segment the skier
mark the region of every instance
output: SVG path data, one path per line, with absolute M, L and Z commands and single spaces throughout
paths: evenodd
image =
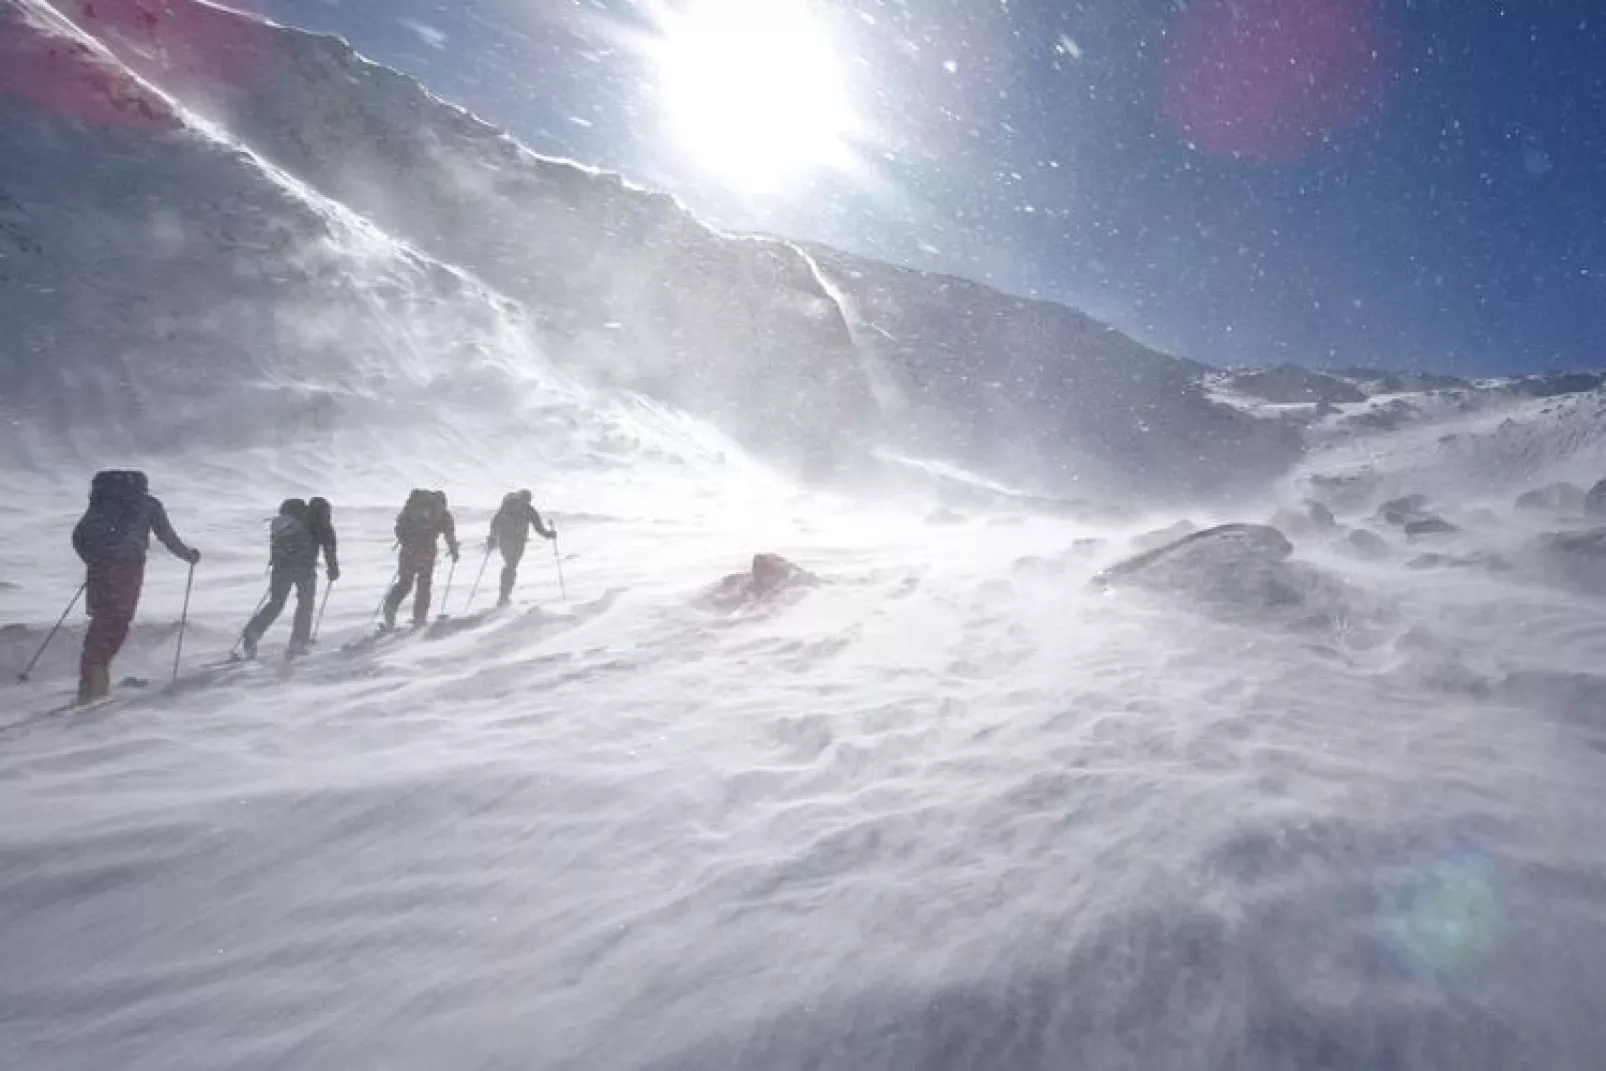
M 332 584 L 340 579 L 340 571 L 337 552 L 337 537 L 332 521 L 332 507 L 328 500 L 322 497 L 313 497 L 308 504 L 308 528 L 318 546 L 322 550 L 326 569 L 327 580 Z
M 299 499 L 286 499 L 270 526 L 270 579 L 269 600 L 245 627 L 241 639 L 245 657 L 255 658 L 260 639 L 281 613 L 293 588 L 297 599 L 288 654 L 293 657 L 305 653 L 310 639 L 316 591 L 315 569 L 319 546 L 310 524 L 308 504 Z
M 394 630 L 396 614 L 401 604 L 416 587 L 413 605 L 413 623 L 415 627 L 427 624 L 439 537 L 444 536 L 450 556 L 455 563 L 459 557 L 459 547 L 455 534 L 455 526 L 444 492 L 414 489 L 396 520 L 395 533 L 400 546 L 397 581 L 383 603 L 385 631 Z
M 110 683 L 109 665 L 126 640 L 141 594 L 151 532 L 172 554 L 194 566 L 202 554 L 186 545 L 176 534 L 160 501 L 149 494 L 147 477 L 143 472 L 109 470 L 96 473 L 92 482 L 89 507 L 73 531 L 73 547 L 86 566 L 86 608 L 91 620 L 82 649 L 78 701 L 83 704 L 107 695 Z
M 508 606 L 511 601 L 511 592 L 516 581 L 518 568 L 526 547 L 529 528 L 533 526 L 537 533 L 549 541 L 557 539 L 556 529 L 544 523 L 540 514 L 533 508 L 531 491 L 526 489 L 506 495 L 498 512 L 492 521 L 486 550 L 500 549 L 504 564 L 501 574 L 498 606 Z

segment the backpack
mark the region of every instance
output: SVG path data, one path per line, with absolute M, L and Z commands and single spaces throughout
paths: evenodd
M 432 539 L 436 536 L 438 522 L 434 499 L 429 491 L 415 488 L 410 494 L 402 511 L 398 514 L 395 525 L 396 538 L 405 546 Z
M 104 470 L 96 473 L 92 480 L 89 507 L 73 533 L 74 548 L 85 563 L 112 559 L 143 558 L 148 528 L 148 480 L 143 472 L 131 470 Z
M 491 529 L 498 542 L 522 541 L 526 530 L 527 520 L 523 505 L 516 495 L 508 494 L 504 499 L 498 511 L 492 519 Z
M 273 519 L 270 528 L 270 547 L 271 561 L 276 564 L 295 565 L 311 564 L 316 560 L 318 544 L 306 523 L 294 516 L 281 514 Z
M 96 473 L 92 480 L 90 498 L 91 508 L 114 513 L 118 511 L 129 511 L 138 506 L 142 506 L 148 492 L 148 479 L 144 473 L 136 470 L 104 470 Z

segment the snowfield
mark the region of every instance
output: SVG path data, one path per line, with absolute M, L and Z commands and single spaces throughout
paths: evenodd
M 8 691 L 0 817 L 8 1057 L 30 1067 L 1054 1067 L 1592 1067 L 1603 1039 L 1595 976 L 1606 941 L 1600 838 L 1606 617 L 1599 602 L 1538 578 L 1472 569 L 1410 569 L 1410 542 L 1380 525 L 1389 560 L 1351 561 L 1338 534 L 1299 539 L 1287 560 L 1204 538 L 1103 589 L 1089 581 L 1126 550 L 1128 533 L 1005 510 L 943 517 L 755 482 L 725 498 L 640 494 L 635 515 L 565 515 L 585 487 L 553 492 L 571 596 L 563 602 L 537 545 L 509 612 L 461 612 L 473 550 L 456 576 L 449 619 L 412 638 L 365 641 L 385 578 L 389 506 L 356 483 L 333 485 L 349 561 L 317 654 L 283 664 L 281 623 L 257 666 L 215 667 L 261 591 L 261 561 L 248 538 L 267 514 L 214 505 L 238 492 L 156 469 L 182 533 L 205 549 L 185 670 L 172 691 L 165 682 L 183 566 L 154 564 L 142 627 L 119 667 L 157 682 L 84 716 L 37 716 L 70 694 L 72 642 L 62 643 L 38 684 Z M 30 577 L 7 601 L 6 665 L 26 657 L 77 577 L 63 548 L 71 496 L 31 489 L 55 509 L 6 519 L 4 575 Z M 709 589 L 757 548 L 782 551 L 823 581 L 750 606 L 714 607 Z M 458 514 L 470 540 L 488 520 L 489 493 Z M 1512 535 L 1502 517 L 1481 539 Z
M 692 228 L 714 291 L 766 310 L 716 362 L 632 348 L 699 313 L 656 305 L 619 351 L 656 365 L 623 373 L 574 340 L 621 313 L 606 287 L 569 306 L 540 288 L 378 219 L 382 188 L 358 206 L 240 132 L 215 94 L 185 103 L 216 70 L 182 57 L 198 41 L 249 57 L 296 34 L 180 0 L 139 8 L 208 28 L 139 55 L 34 0 L 0 0 L 0 160 L 0 268 L 0 841 L 0 1063 L 46 1071 L 272 1069 L 1257 1069 L 1595 1069 L 1606 1051 L 1606 669 L 1606 536 L 1583 496 L 1605 473 L 1598 388 L 1548 396 L 1507 383 L 1390 385 L 1317 412 L 1286 373 L 1259 403 L 1083 318 L 954 283 L 771 243 L 758 261 L 813 267 L 755 282 L 748 241 Z M 11 685 L 82 578 L 67 541 L 97 467 L 142 467 L 200 563 L 177 683 L 169 683 L 187 567 L 154 550 L 138 625 L 113 674 L 150 680 L 87 712 L 67 712 L 84 620 L 76 611 L 27 685 Z M 265 586 L 266 522 L 283 496 L 332 498 L 345 568 L 313 655 L 286 663 L 282 618 L 251 665 L 224 659 Z M 371 619 L 393 567 L 391 522 L 411 486 L 447 489 L 465 549 L 439 620 L 416 634 L 375 640 Z M 559 526 L 566 598 L 546 544 L 532 543 L 513 607 L 491 611 L 496 562 L 468 608 L 491 510 L 520 485 Z M 721 583 L 762 551 L 782 554 L 818 580 L 747 599 Z M 795 316 L 819 333 L 771 356 L 798 375 L 773 386 L 736 360 Z M 793 392 L 798 420 L 765 428 L 742 414 L 743 391 Z M 1013 410 L 994 393 L 964 422 L 968 365 L 1036 400 Z M 574 200 L 607 218 L 623 186 L 573 170 Z M 951 351 L 921 310 L 962 292 Z M 359 62 L 324 38 L 274 55 L 335 65 Z M 373 70 L 381 100 L 413 108 L 418 87 Z M 1056 440 L 1057 389 L 1087 418 Z M 1517 496 L 1562 480 L 1575 485 L 1519 509 Z M 58 81 L 5 79 L 38 63 Z M 1011 353 L 986 350 L 989 322 Z

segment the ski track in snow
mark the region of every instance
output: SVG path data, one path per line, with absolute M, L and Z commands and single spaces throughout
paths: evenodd
M 487 511 L 458 504 L 466 551 L 447 620 L 415 636 L 365 643 L 385 575 L 389 508 L 375 503 L 340 512 L 347 572 L 313 658 L 280 662 L 289 614 L 266 639 L 260 664 L 212 668 L 260 593 L 259 550 L 229 546 L 266 516 L 202 506 L 224 490 L 180 484 L 172 466 L 155 474 L 182 534 L 204 548 L 183 680 L 163 689 L 184 567 L 154 554 L 141 628 L 116 670 L 154 679 L 106 707 L 0 731 L 0 853 L 7 923 L 0 935 L 7 1062 L 34 1067 L 1037 1067 L 1590 1066 L 1602 1038 L 1593 977 L 1606 941 L 1598 815 L 1606 676 L 1575 672 L 1606 654 L 1606 614 L 1563 591 L 1345 562 L 1311 542 L 1298 556 L 1326 578 L 1295 625 L 1275 603 L 1212 603 L 1246 573 L 1238 563 L 1190 594 L 1085 583 L 1125 545 L 1073 549 L 1092 530 L 1025 516 L 987 515 L 941 526 L 820 496 L 776 492 L 763 529 L 603 516 L 564 525 L 571 602 L 558 600 L 544 544 L 531 544 L 515 608 L 461 615 Z M 7 617 L 39 623 L 2 646 L 9 665 L 28 654 L 76 578 L 60 552 L 75 507 L 62 490 L 50 520 L 5 516 L 6 576 L 26 560 L 52 569 L 7 597 Z M 781 550 L 827 582 L 733 614 L 708 604 L 707 588 L 756 549 Z M 71 637 L 57 646 L 37 684 L 7 692 L 8 722 L 63 698 L 77 648 Z M 319 488 L 362 504 L 367 488 Z

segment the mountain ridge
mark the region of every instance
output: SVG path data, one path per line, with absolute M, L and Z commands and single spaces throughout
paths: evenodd
M 1156 352 L 1066 304 L 1012 296 L 970 280 L 924 273 L 774 236 L 729 234 L 704 224 L 672 197 L 615 174 L 536 154 L 500 129 L 437 97 L 415 79 L 367 60 L 342 39 L 287 27 L 202 0 L 138 0 L 114 6 L 89 0 L 25 0 L 67 19 L 118 59 L 129 73 L 170 94 L 234 143 L 417 254 L 488 289 L 478 300 L 517 305 L 519 347 L 583 382 L 642 394 L 707 418 L 757 452 L 821 474 L 858 464 L 878 444 L 973 465 L 1046 494 L 1117 493 L 1155 500 L 1252 492 L 1294 462 L 1302 448 L 1297 430 L 1217 402 L 1201 382 L 1209 366 Z

